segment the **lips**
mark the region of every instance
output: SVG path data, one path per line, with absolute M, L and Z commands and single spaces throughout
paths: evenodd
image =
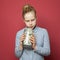
M 33 26 L 30 26 L 31 29 Z

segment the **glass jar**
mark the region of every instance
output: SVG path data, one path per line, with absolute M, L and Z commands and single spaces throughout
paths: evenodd
M 24 30 L 25 36 L 25 40 L 23 42 L 23 47 L 26 49 L 32 49 L 32 42 L 31 44 L 30 39 L 31 35 L 32 37 L 33 31 L 31 28 L 27 28 Z

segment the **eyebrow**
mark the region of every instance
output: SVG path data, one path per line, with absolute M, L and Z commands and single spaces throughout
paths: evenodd
M 35 20 L 36 18 L 32 19 L 31 20 Z M 25 20 L 25 21 L 29 21 L 30 20 Z

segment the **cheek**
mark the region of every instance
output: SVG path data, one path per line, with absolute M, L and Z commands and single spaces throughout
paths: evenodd
M 36 23 L 36 21 L 34 21 L 33 24 L 34 26 Z
M 28 26 L 29 26 L 29 23 L 24 23 Z

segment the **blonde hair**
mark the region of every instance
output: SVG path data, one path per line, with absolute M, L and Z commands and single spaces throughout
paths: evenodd
M 24 15 L 29 12 L 33 11 L 35 14 L 35 18 L 36 16 L 36 10 L 34 9 L 35 8 L 30 5 L 28 3 L 26 6 L 25 4 L 22 11 L 22 15 L 24 19 Z

